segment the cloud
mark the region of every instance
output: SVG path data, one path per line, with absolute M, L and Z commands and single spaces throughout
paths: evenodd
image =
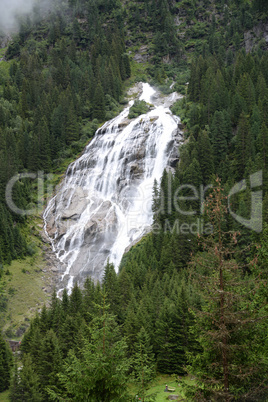
M 0 0 L 0 30 L 5 31 L 9 31 L 15 28 L 17 24 L 16 23 L 18 17 L 28 13 L 32 11 L 35 0 Z

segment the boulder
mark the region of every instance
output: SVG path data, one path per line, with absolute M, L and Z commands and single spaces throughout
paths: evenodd
M 79 186 L 74 189 L 68 189 L 64 195 L 64 199 L 60 202 L 64 205 L 67 203 L 68 207 L 64 209 L 62 215 L 62 219 L 68 219 L 72 218 L 77 219 L 77 216 L 80 216 L 81 214 L 85 209 L 88 203 L 85 192 L 83 191 L 82 187 Z
M 123 129 L 127 126 L 128 126 L 131 121 L 132 120 L 126 119 L 124 120 L 120 123 L 118 125 L 119 129 Z

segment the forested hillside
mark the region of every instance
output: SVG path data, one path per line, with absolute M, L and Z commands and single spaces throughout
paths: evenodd
M 34 14 L 21 22 L 19 32 L 6 49 L 4 61 L 0 62 L 0 259 L 2 276 L 12 260 L 34 253 L 29 232 L 29 218 L 10 211 L 5 202 L 5 185 L 14 174 L 25 172 L 63 173 L 67 158 L 74 158 L 89 140 L 100 123 L 116 115 L 124 102 L 123 96 L 126 85 L 142 77 L 168 92 L 167 82 L 173 80 L 175 88 L 186 95 L 174 105 L 172 111 L 180 116 L 184 127 L 185 142 L 180 149 L 180 160 L 174 173 L 165 171 L 160 183 L 155 182 L 153 203 L 154 221 L 151 233 L 146 236 L 123 257 L 118 276 L 111 264 L 107 264 L 102 284 L 95 284 L 88 278 L 83 290 L 75 286 L 70 296 L 65 289 L 61 301 L 53 294 L 50 306 L 45 306 L 32 322 L 22 341 L 22 360 L 13 363 L 4 342 L 0 342 L 0 363 L 10 375 L 11 401 L 122 401 L 133 400 L 128 383 L 135 383 L 138 395 L 145 401 L 155 400 L 146 394 L 150 382 L 159 372 L 184 376 L 190 373 L 195 380 L 184 388 L 184 400 L 241 401 L 265 401 L 268 397 L 267 370 L 267 333 L 268 145 L 268 63 L 266 34 L 268 30 L 267 3 L 263 0 L 248 1 L 184 0 L 105 1 L 99 0 L 58 0 L 47 15 L 41 14 L 36 6 Z M 21 209 L 29 208 L 36 199 L 36 182 L 23 179 L 15 184 L 13 198 Z M 9 375 L 0 379 L 0 392 L 9 387 Z M 245 180 L 229 201 L 228 195 L 243 178 Z M 212 183 L 213 189 L 203 190 Z M 256 190 L 259 198 L 252 196 Z
M 7 49 L 6 56 L 8 63 L 4 61 L 1 71 L 1 103 L 0 107 L 1 123 L 1 175 L 0 180 L 1 186 L 1 225 L 0 262 L 9 264 L 12 259 L 32 253 L 18 227 L 25 222 L 25 217 L 11 214 L 5 203 L 5 187 L 9 179 L 18 172 L 36 172 L 41 169 L 44 173 L 54 172 L 64 158 L 76 154 L 94 133 L 100 121 L 111 118 L 119 109 L 118 102 L 122 93 L 122 83 L 130 74 L 130 66 L 128 57 L 125 52 L 124 35 L 116 17 L 110 18 L 108 26 L 104 30 L 103 26 L 110 8 L 100 10 L 95 3 L 88 4 L 85 16 L 79 11 L 65 6 L 62 12 L 62 5 L 59 1 L 47 18 L 42 19 L 41 15 L 35 14 L 32 22 L 29 18 L 21 23 L 19 33 Z M 15 184 L 13 198 L 20 209 L 28 209 L 27 205 L 33 201 L 31 193 L 32 183 L 24 180 Z M 11 223 L 16 221 L 16 226 Z

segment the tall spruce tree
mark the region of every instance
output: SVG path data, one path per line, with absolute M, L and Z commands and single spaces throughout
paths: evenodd
M 15 369 L 12 384 L 10 395 L 10 400 L 13 402 L 19 401 L 24 402 L 40 402 L 44 401 L 44 396 L 41 391 L 40 381 L 35 367 L 29 354 L 24 354 L 22 361 L 22 365 L 19 371 L 16 362 Z
M 150 344 L 150 340 L 146 330 L 142 327 L 137 336 L 137 340 L 134 346 L 135 352 L 132 361 L 132 366 L 134 374 L 134 379 L 138 386 L 138 394 L 141 398 L 142 402 L 144 402 L 147 394 L 146 390 L 150 381 L 154 378 L 155 374 L 155 367 L 154 356 L 152 350 L 152 345 Z
M 264 374 L 267 370 L 267 359 L 259 353 L 254 340 L 258 337 L 258 322 L 260 318 L 257 310 L 253 307 L 259 297 L 257 289 L 259 281 L 254 273 L 256 262 L 243 261 L 243 268 L 248 264 L 248 269 L 253 272 L 247 278 L 243 280 L 243 270 L 237 262 L 236 253 L 242 252 L 237 247 L 237 233 L 224 230 L 227 212 L 226 201 L 219 179 L 217 179 L 213 190 L 208 199 L 206 210 L 214 229 L 213 233 L 202 241 L 203 252 L 193 258 L 190 268 L 190 275 L 196 279 L 196 289 L 200 292 L 202 303 L 201 308 L 195 309 L 195 322 L 194 329 L 202 350 L 199 354 L 190 353 L 190 372 L 197 376 L 197 383 L 195 387 L 188 387 L 187 395 L 201 401 L 211 399 L 219 401 L 229 401 L 240 398 L 246 398 L 265 385 Z
M 100 82 L 99 82 L 96 87 L 93 102 L 93 118 L 95 118 L 102 121 L 103 119 L 104 121 L 105 113 L 105 100 L 102 86 Z
M 82 347 L 77 355 L 71 350 L 64 364 L 63 369 L 58 376 L 65 391 L 55 391 L 51 388 L 49 392 L 52 398 L 62 397 L 64 400 L 102 402 L 116 402 L 125 401 L 127 393 L 126 387 L 127 379 L 127 375 L 130 363 L 126 356 L 126 352 L 127 346 L 124 338 L 121 337 L 119 328 L 115 320 L 114 316 L 107 312 L 108 306 L 105 305 L 105 296 L 103 296 L 103 306 L 99 306 L 99 314 L 94 317 L 87 331 L 90 335 L 89 338 L 84 337 Z
M 4 339 L 1 333 L 0 334 L 0 392 L 2 392 L 9 388 L 11 376 L 12 360 L 12 354 L 10 349 L 8 345 Z

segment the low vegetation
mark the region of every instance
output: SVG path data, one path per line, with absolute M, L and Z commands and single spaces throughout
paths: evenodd
M 135 118 L 142 114 L 146 114 L 148 112 L 149 108 L 148 104 L 145 101 L 141 100 L 135 100 L 133 106 L 131 106 L 128 117 L 130 119 Z

